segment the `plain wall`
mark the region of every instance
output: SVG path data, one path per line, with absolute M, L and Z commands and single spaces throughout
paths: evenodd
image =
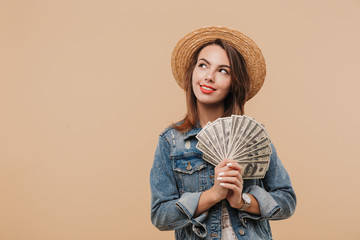
M 275 239 L 360 239 L 360 234 L 357 228 L 360 222 L 360 198 L 358 174 L 360 170 L 359 138 L 360 38 L 360 0 L 249 1 L 237 0 L 213 1 L 192 1 L 154 0 L 150 1 L 70 0 L 40 1 L 0 0 L 0 240 L 58 240 L 173 239 L 173 232 L 161 232 L 151 225 L 149 174 L 159 133 L 169 124 L 182 118 L 185 112 L 185 100 L 183 92 L 173 79 L 170 64 L 171 52 L 177 41 L 187 33 L 198 27 L 213 25 L 227 26 L 240 30 L 252 38 L 261 48 L 267 64 L 267 75 L 264 86 L 256 96 L 246 104 L 246 114 L 265 124 L 283 162 L 290 174 L 298 199 L 298 205 L 294 216 L 287 220 L 271 223 Z

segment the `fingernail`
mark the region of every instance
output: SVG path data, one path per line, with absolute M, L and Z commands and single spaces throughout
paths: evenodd
M 225 165 L 229 166 L 232 166 L 232 163 L 228 163 Z
M 218 177 L 217 180 L 222 180 L 223 178 L 222 177 Z
M 221 186 L 224 186 L 226 184 L 224 183 L 220 183 Z
M 222 173 L 219 173 L 219 177 L 220 176 L 224 175 L 224 172 L 220 172 Z

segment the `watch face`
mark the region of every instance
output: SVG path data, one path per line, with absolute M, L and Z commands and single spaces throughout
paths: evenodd
M 251 202 L 251 198 L 249 197 L 250 196 L 244 193 L 242 196 L 242 197 L 246 203 L 250 203 Z

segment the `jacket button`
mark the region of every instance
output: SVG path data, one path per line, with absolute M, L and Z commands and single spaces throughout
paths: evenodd
M 186 168 L 189 172 L 192 168 L 191 164 L 190 163 L 189 161 L 188 164 Z
M 239 233 L 242 237 L 245 233 L 245 231 L 241 229 L 240 228 Z
M 185 147 L 186 149 L 190 149 L 191 146 L 190 141 L 186 141 L 185 143 Z

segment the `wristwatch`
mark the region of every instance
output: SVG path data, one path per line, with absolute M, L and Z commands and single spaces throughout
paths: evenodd
M 242 193 L 242 198 L 244 202 L 244 205 L 238 210 L 244 211 L 248 209 L 250 207 L 251 203 L 251 199 L 249 195 L 245 193 Z

